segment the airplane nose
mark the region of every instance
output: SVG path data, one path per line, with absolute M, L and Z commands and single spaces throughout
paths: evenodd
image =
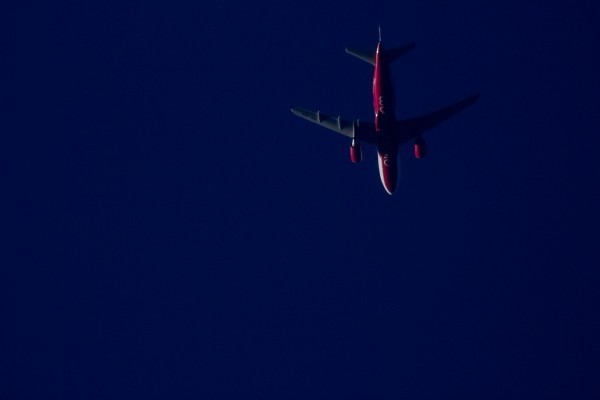
M 384 187 L 386 191 L 389 195 L 392 195 L 394 192 L 396 188 L 396 183 L 394 182 L 384 182 Z
M 388 154 L 384 154 L 378 153 L 379 169 L 381 181 L 385 189 L 388 194 L 392 195 L 396 188 L 399 174 L 398 171 L 398 164 L 396 155 Z

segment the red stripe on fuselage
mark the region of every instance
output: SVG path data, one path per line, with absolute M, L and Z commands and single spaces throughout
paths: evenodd
M 375 67 L 373 79 L 373 102 L 375 118 L 375 131 L 379 133 L 381 125 L 379 122 L 380 116 L 384 113 L 380 110 L 383 110 L 382 82 L 381 77 L 381 57 L 380 59 L 381 42 L 378 42 L 375 57 Z
M 396 142 L 394 138 L 392 129 L 395 124 L 394 96 L 390 73 L 385 58 L 383 46 L 380 40 L 378 43 L 375 55 L 375 67 L 373 79 L 373 102 L 375 118 L 375 132 L 378 137 L 378 160 L 380 176 L 383 186 L 389 194 L 393 193 L 397 185 L 397 181 L 399 176 L 398 161 L 398 151 Z

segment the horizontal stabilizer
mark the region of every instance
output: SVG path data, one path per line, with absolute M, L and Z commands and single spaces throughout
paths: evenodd
M 390 63 L 394 61 L 411 50 L 415 47 L 415 43 L 411 43 L 406 45 L 394 48 L 389 50 L 385 50 L 385 55 L 386 61 Z M 375 52 L 364 51 L 346 47 L 346 52 L 370 64 L 375 65 Z
M 374 67 L 375 63 L 375 53 L 373 52 L 368 52 L 354 49 L 347 47 L 346 48 L 346 52 L 364 61 L 373 65 Z
M 411 43 L 400 47 L 397 47 L 389 50 L 385 50 L 385 54 L 387 61 L 391 63 L 414 48 L 416 44 L 412 43 Z

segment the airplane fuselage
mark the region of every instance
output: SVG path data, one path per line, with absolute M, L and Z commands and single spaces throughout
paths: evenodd
M 377 138 L 378 163 L 381 181 L 386 191 L 391 195 L 396 187 L 399 174 L 399 162 L 398 160 L 399 148 L 396 137 L 393 133 L 396 122 L 395 107 L 395 95 L 389 65 L 386 61 L 382 43 L 379 40 L 375 55 L 375 66 L 373 80 L 373 101 L 375 120 L 375 131 Z
M 362 161 L 361 142 L 377 146 L 378 164 L 381 181 L 387 193 L 392 194 L 397 186 L 400 173 L 400 145 L 413 141 L 415 158 L 420 159 L 426 156 L 426 147 L 423 134 L 427 131 L 460 112 L 478 100 L 480 94 L 475 94 L 437 110 L 418 117 L 398 120 L 396 114 L 395 94 L 389 65 L 415 47 L 413 42 L 405 45 L 384 50 L 380 32 L 377 47 L 374 53 L 346 47 L 346 52 L 369 64 L 374 66 L 372 96 L 373 94 L 374 123 L 368 122 L 362 123 L 358 120 L 349 120 L 298 107 L 291 107 L 291 112 L 302 118 L 343 135 L 352 140 L 350 147 L 350 158 L 353 163 Z

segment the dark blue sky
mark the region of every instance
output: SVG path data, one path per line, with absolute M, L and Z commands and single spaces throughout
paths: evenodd
M 598 171 L 599 8 L 594 2 L 514 1 L 295 2 L 207 5 L 189 1 L 114 2 L 22 4 L 7 9 L 8 25 L 2 42 L 7 68 L 2 104 L 0 159 L 2 234 L 0 278 L 1 312 L 0 399 L 228 398 L 429 399 L 452 398 L 597 398 L 600 324 L 598 287 L 600 283 L 598 242 L 600 186 Z M 295 104 L 352 118 L 371 119 L 371 67 L 345 54 L 344 45 L 374 49 L 380 22 L 387 47 L 416 41 L 416 49 L 392 65 L 400 118 L 423 114 L 479 90 L 480 103 L 428 133 L 429 157 L 418 161 L 404 148 L 402 178 L 395 196 L 386 195 L 379 181 L 374 149 L 364 148 L 364 163 L 350 164 L 346 139 L 294 117 L 288 107 Z

